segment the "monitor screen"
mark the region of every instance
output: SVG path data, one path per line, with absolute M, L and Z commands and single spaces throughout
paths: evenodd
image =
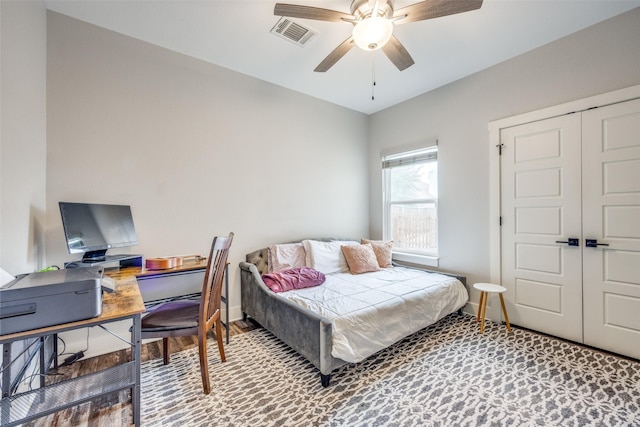
M 60 202 L 59 204 L 66 241 L 69 253 L 84 253 L 83 259 L 97 259 L 104 258 L 107 250 L 111 248 L 133 246 L 138 244 L 137 236 L 135 230 L 130 205 L 118 205 Z

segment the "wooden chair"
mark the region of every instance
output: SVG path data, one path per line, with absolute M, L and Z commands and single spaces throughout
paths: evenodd
M 163 338 L 163 360 L 165 365 L 169 363 L 169 353 L 168 338 L 179 336 L 197 336 L 198 340 L 200 367 L 204 393 L 209 394 L 211 389 L 209 377 L 206 345 L 207 337 L 207 332 L 215 326 L 215 334 L 222 363 L 226 361 L 224 352 L 220 314 L 221 294 L 229 249 L 231 245 L 234 233 L 230 233 L 228 237 L 214 237 L 208 261 L 200 299 L 199 301 L 188 300 L 172 301 L 161 305 L 142 318 L 141 326 L 142 338 Z

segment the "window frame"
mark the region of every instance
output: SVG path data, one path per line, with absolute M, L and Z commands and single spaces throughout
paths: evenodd
M 389 200 L 391 193 L 391 179 L 389 171 L 394 167 L 398 167 L 410 164 L 418 164 L 433 161 L 438 161 L 438 148 L 437 139 L 415 146 L 402 148 L 391 152 L 381 153 L 382 191 L 382 200 L 383 208 L 382 217 L 383 239 L 392 241 L 391 232 L 391 210 L 394 205 L 435 204 L 436 219 L 438 223 L 436 231 L 437 235 L 436 242 L 436 251 L 416 250 L 392 248 L 393 259 L 398 261 L 421 265 L 437 267 L 439 262 L 439 196 L 436 191 L 436 197 L 404 200 Z M 439 164 L 437 174 L 439 177 Z

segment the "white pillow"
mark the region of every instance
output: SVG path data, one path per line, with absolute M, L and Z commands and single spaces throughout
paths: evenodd
M 278 272 L 283 270 L 305 266 L 305 259 L 306 257 L 304 245 L 301 243 L 293 243 L 289 244 L 282 244 L 272 245 L 268 247 L 269 259 L 269 272 Z
M 356 241 L 336 241 L 326 242 L 311 240 L 304 240 L 303 243 L 306 254 L 306 266 L 326 274 L 338 272 L 348 272 L 349 268 L 341 248 L 344 245 L 361 244 Z

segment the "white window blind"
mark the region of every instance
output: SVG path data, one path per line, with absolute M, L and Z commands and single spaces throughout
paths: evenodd
M 437 160 L 437 146 L 433 146 L 424 149 L 384 156 L 382 162 L 383 169 L 413 164 L 423 163 Z
M 437 208 L 438 198 L 437 175 L 437 145 L 397 153 L 389 154 L 382 157 L 382 164 L 384 184 L 384 219 L 383 230 L 385 239 L 394 241 L 394 252 L 398 252 L 429 256 L 438 256 L 438 225 Z

